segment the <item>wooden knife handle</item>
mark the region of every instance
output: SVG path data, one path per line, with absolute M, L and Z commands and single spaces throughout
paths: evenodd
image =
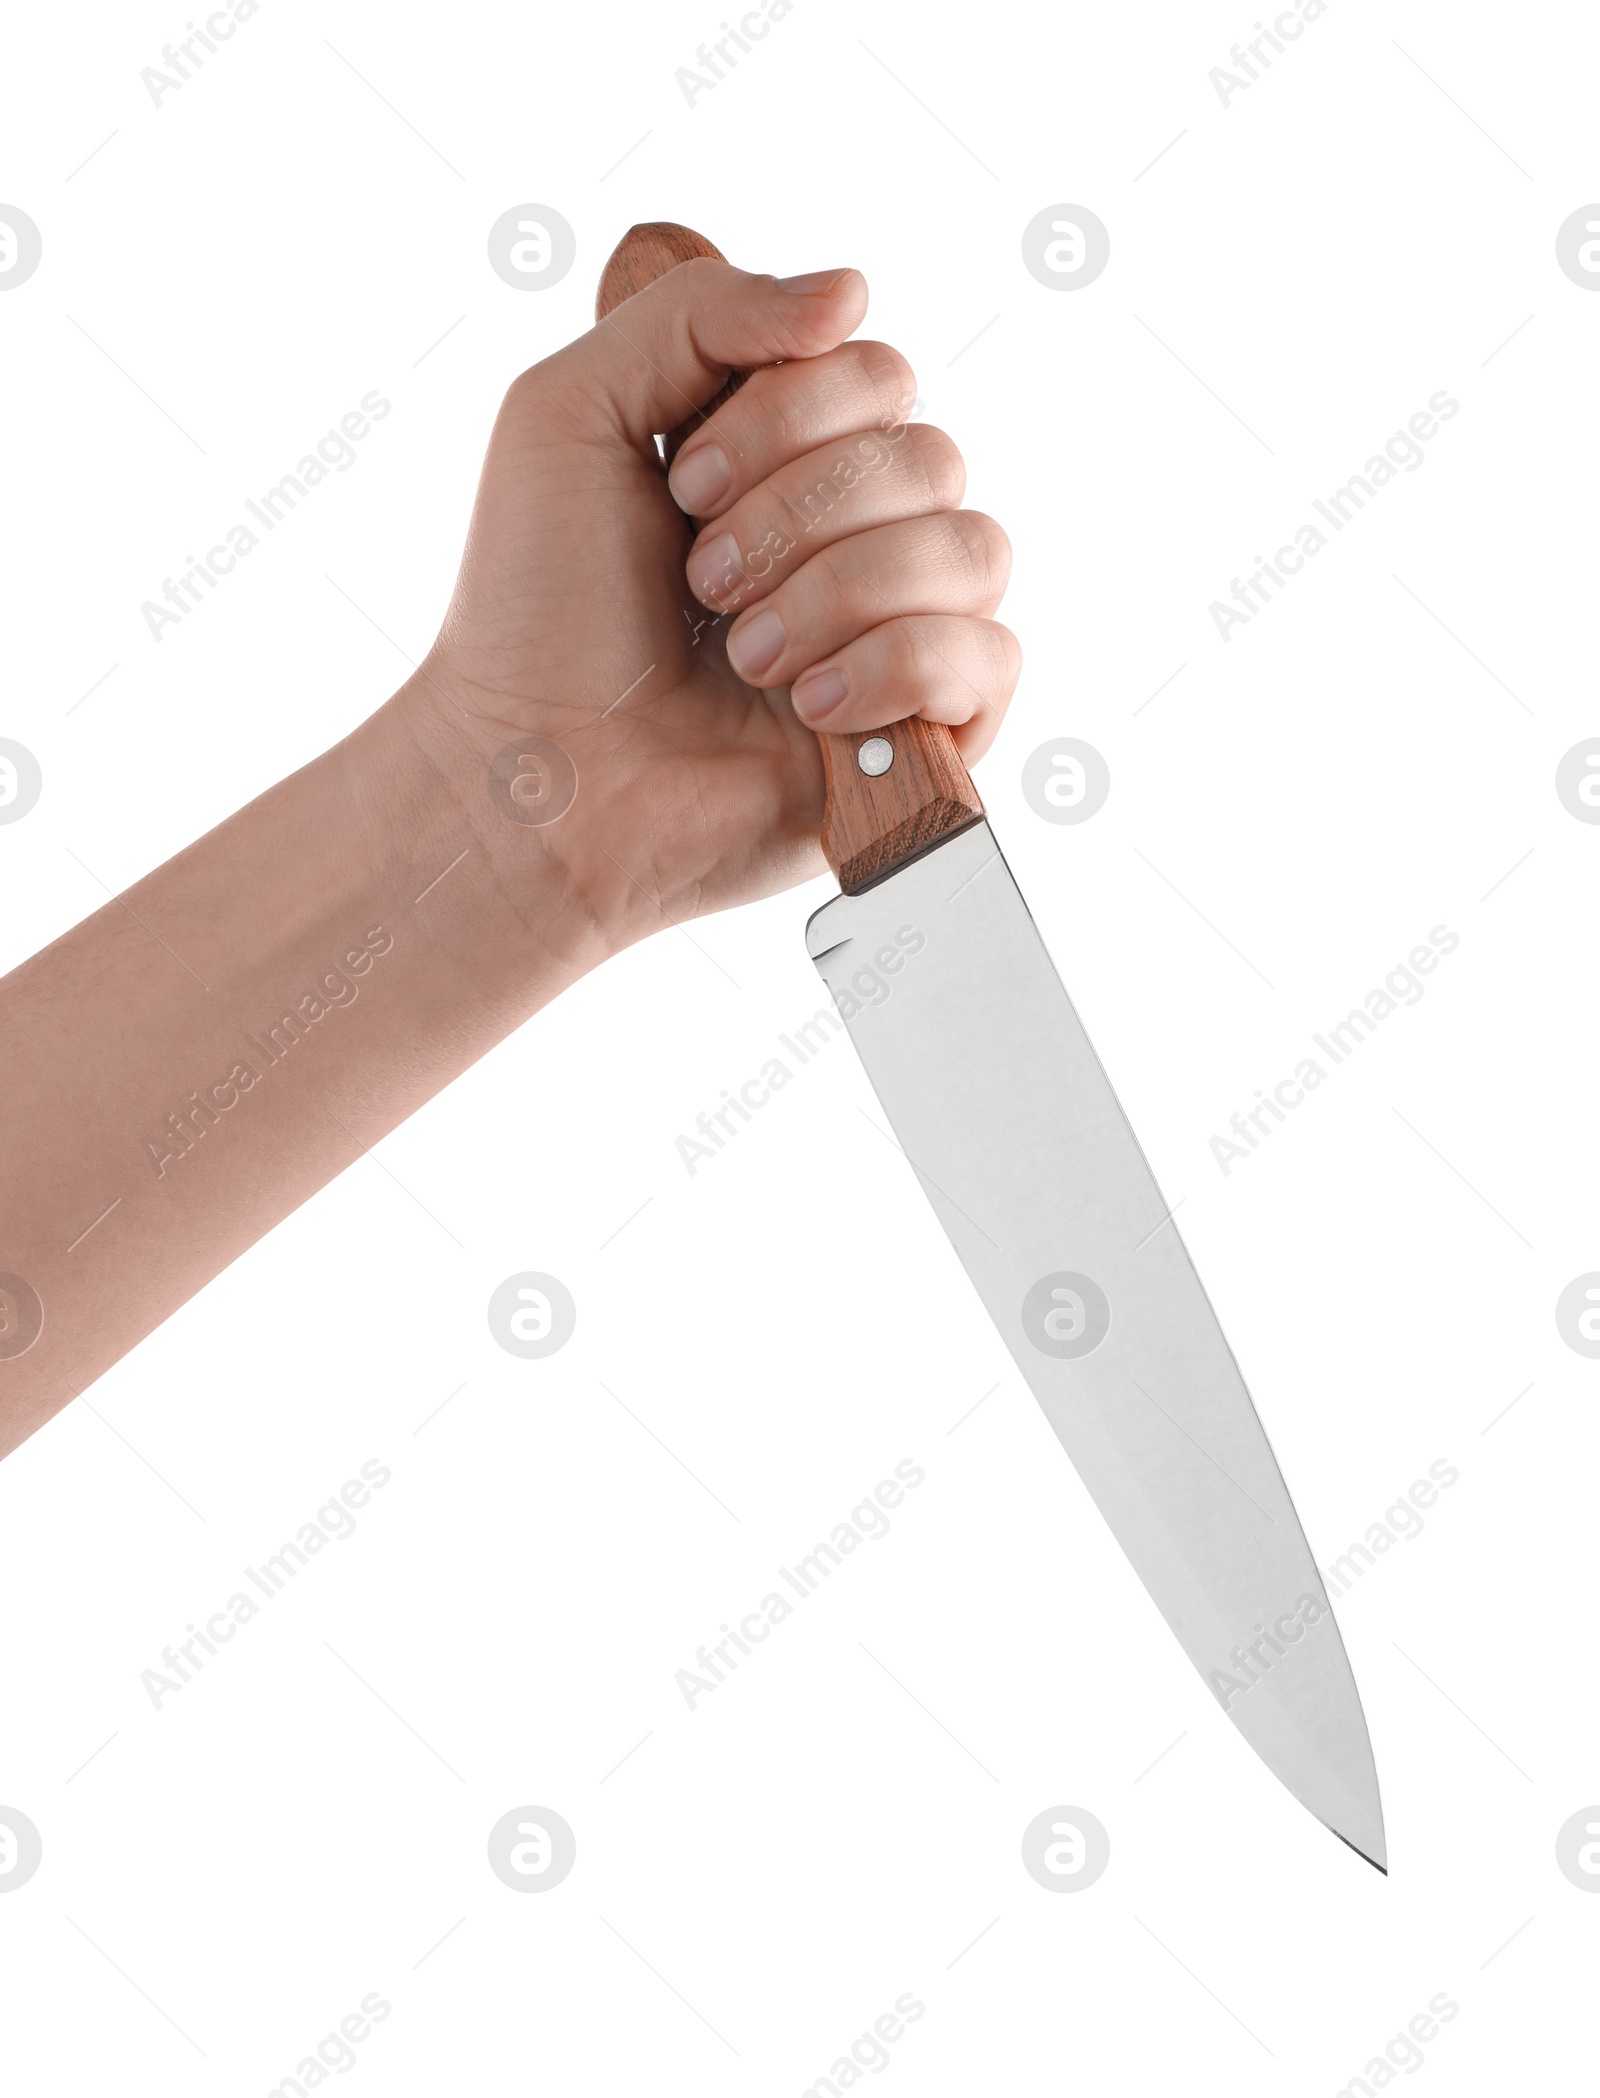
M 846 893 L 857 893 L 983 816 L 982 805 L 948 728 L 914 718 L 875 731 L 819 736 L 825 770 L 826 796 L 821 838 L 824 852 Z M 602 272 L 596 300 L 597 322 L 678 263 L 698 258 L 725 259 L 711 243 L 688 228 L 667 221 L 634 225 L 619 243 Z M 742 384 L 747 374 L 736 370 L 705 408 L 664 436 L 668 464 L 683 443 Z M 880 747 L 868 754 L 877 771 L 863 771 L 858 752 L 869 743 Z M 881 766 L 885 744 L 891 761 Z

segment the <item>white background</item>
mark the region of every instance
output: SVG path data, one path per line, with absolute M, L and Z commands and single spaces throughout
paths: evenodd
M 41 269 L 0 304 L 6 417 L 4 734 L 38 754 L 44 797 L 0 838 L 6 967 L 95 907 L 135 878 L 370 712 L 425 649 L 447 597 L 489 423 L 511 376 L 585 327 L 603 258 L 633 220 L 681 218 L 756 269 L 864 268 L 874 333 L 901 346 L 1017 554 L 1007 614 L 1028 655 L 1010 725 L 979 779 L 997 830 L 1207 1280 L 1324 1567 L 1440 1458 L 1461 1478 L 1339 1606 L 1384 1786 L 1391 1878 L 1341 1848 L 1255 1761 L 1159 1621 L 984 1318 L 840 1041 L 691 1179 L 673 1144 L 822 1002 L 800 931 L 829 885 L 658 938 L 578 986 L 258 1247 L 0 1469 L 0 1799 L 42 1829 L 42 1869 L 0 1904 L 4 2076 L 17 2092 L 266 2093 L 372 1990 L 393 2005 L 345 2074 L 370 2091 L 803 2092 L 906 1990 L 927 2007 L 864 2083 L 938 2094 L 985 2089 L 1333 2093 L 1441 1990 L 1460 2006 L 1404 2077 L 1458 2092 L 1575 2088 L 1600 1906 L 1556 1869 L 1556 1829 L 1600 1794 L 1592 1665 L 1597 1366 L 1557 1336 L 1556 1295 L 1600 1260 L 1594 1205 L 1594 830 L 1556 800 L 1557 760 L 1599 727 L 1593 640 L 1596 299 L 1555 267 L 1556 226 L 1600 193 L 1591 98 L 1600 34 L 1576 5 L 1525 14 L 1337 0 L 1227 108 L 1207 77 L 1253 24 L 1248 6 L 955 12 L 803 0 L 692 109 L 673 77 L 721 20 L 716 5 L 406 7 L 271 0 L 158 109 L 140 82 L 184 12 L 90 1 L 13 27 L 0 191 L 43 229 Z M 673 1676 L 905 1457 L 927 1470 L 893 1522 L 693 1713 Z M 139 1678 L 370 1457 L 393 1469 L 359 1523 L 159 1712 Z M 138 610 L 373 387 L 394 411 L 302 509 L 159 645 Z M 1206 610 L 1443 387 L 1461 411 L 1267 611 L 1222 642 Z M 1224 1177 L 1209 1142 L 1438 924 L 1460 948 L 1282 1128 Z M 494 1285 L 522 1268 L 559 1275 L 579 1306 L 575 1339 L 541 1363 L 496 1348 L 483 1312 Z M 1112 796 L 1081 828 L 1041 822 L 1019 791 L 1025 757 L 1064 732 L 1106 755 Z M 532 1802 L 572 1823 L 578 1864 L 559 1889 L 520 1896 L 486 1867 L 490 1824 Z M 566 281 L 530 296 L 490 273 L 486 229 L 522 201 L 564 213 L 579 245 Z M 1021 228 L 1057 201 L 1090 207 L 1110 228 L 1110 268 L 1070 296 L 1026 274 Z M 1112 1859 L 1093 1888 L 1053 1895 L 1022 1872 L 1021 1829 L 1057 1803 L 1100 1817 Z

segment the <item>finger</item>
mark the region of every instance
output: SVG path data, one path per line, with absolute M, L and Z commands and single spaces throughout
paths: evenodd
M 629 299 L 587 334 L 525 373 L 517 383 L 548 401 L 553 388 L 580 418 L 598 409 L 638 447 L 652 446 L 654 437 L 690 418 L 725 383 L 729 370 L 821 355 L 833 349 L 859 325 L 867 305 L 866 281 L 853 269 L 823 271 L 781 280 L 745 272 L 704 257 L 678 266 Z
M 979 512 L 948 511 L 877 527 L 823 548 L 727 631 L 728 662 L 745 682 L 764 688 L 793 686 L 805 671 L 885 619 L 922 614 L 992 615 L 1003 594 L 1010 564 L 1010 545 L 999 525 Z
M 840 734 L 873 730 L 912 716 L 951 726 L 969 763 L 983 754 L 997 733 L 1021 671 L 1021 648 L 1011 631 L 993 620 L 945 616 L 893 618 L 861 635 L 806 671 L 790 692 L 797 715 L 821 733 Z
M 687 559 L 686 578 L 697 596 L 720 613 L 733 612 L 773 594 L 796 569 L 823 548 L 884 523 L 956 508 L 965 490 L 965 467 L 958 449 L 946 434 L 930 425 L 902 425 L 898 438 L 876 431 L 863 431 L 781 466 L 699 535 Z
M 907 360 L 889 345 L 851 340 L 821 355 L 760 369 L 683 444 L 669 472 L 669 486 L 680 507 L 698 520 L 713 519 L 780 466 L 816 448 L 869 428 L 897 436 L 915 399 L 915 379 Z

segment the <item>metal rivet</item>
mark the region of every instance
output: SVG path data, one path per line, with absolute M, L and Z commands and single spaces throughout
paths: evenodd
M 860 770 L 871 777 L 881 776 L 889 770 L 894 760 L 893 745 L 884 737 L 872 737 L 858 748 L 857 759 Z

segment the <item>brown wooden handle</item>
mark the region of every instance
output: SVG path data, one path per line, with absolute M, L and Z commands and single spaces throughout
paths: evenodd
M 821 835 L 823 851 L 846 893 L 857 893 L 981 818 L 984 809 L 948 729 L 916 718 L 868 732 L 819 736 L 825 770 L 826 796 Z M 699 258 L 726 260 L 710 242 L 686 227 L 669 222 L 648 222 L 630 228 L 607 262 L 597 290 L 596 319 L 600 321 L 651 282 L 683 262 Z M 742 385 L 747 373 L 735 370 L 708 405 L 663 437 L 669 465 L 684 441 Z M 868 745 L 867 761 L 875 770 L 863 771 L 860 753 Z

